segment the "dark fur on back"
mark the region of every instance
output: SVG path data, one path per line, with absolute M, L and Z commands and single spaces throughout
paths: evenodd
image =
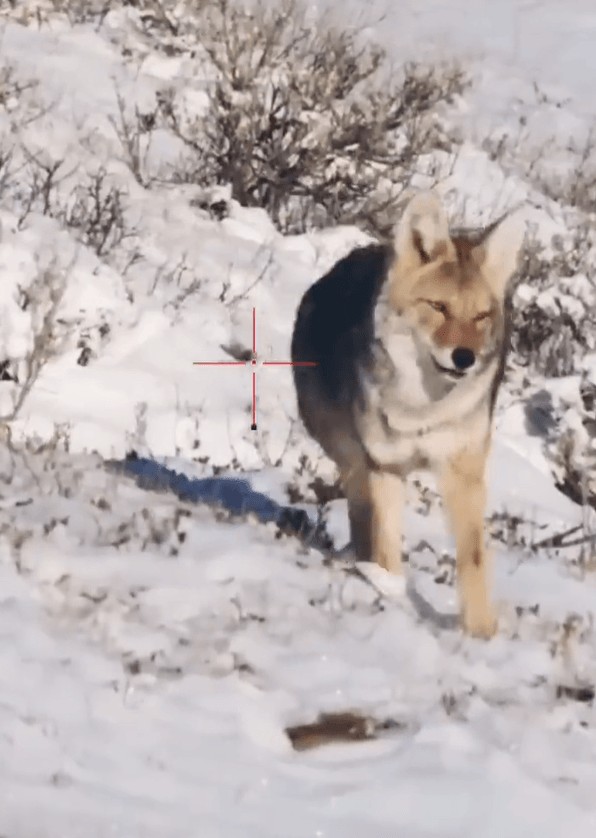
M 352 421 L 352 406 L 360 397 L 357 368 L 370 365 L 374 336 L 374 314 L 375 304 L 393 258 L 393 249 L 387 245 L 373 245 L 354 250 L 333 266 L 331 270 L 306 291 L 299 306 L 292 338 L 291 354 L 293 361 L 315 361 L 316 367 L 293 367 L 300 416 L 309 432 L 338 464 L 349 463 L 356 458 L 368 460 L 363 448 L 357 444 L 358 435 Z

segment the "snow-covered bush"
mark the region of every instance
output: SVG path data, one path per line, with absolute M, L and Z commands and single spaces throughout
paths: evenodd
M 285 0 L 281 5 L 239 0 L 216 0 L 201 7 L 196 17 L 196 38 L 203 50 L 197 60 L 207 60 L 210 68 L 206 107 L 201 115 L 188 117 L 172 91 L 164 91 L 161 103 L 166 122 L 192 151 L 193 166 L 181 173 L 182 179 L 204 184 L 231 184 L 232 197 L 245 206 L 264 207 L 283 230 L 292 231 L 333 223 L 356 223 L 377 233 L 383 233 L 393 224 L 395 202 L 418 168 L 428 163 L 420 158 L 424 153 L 447 144 L 436 116 L 438 106 L 452 100 L 467 84 L 463 71 L 455 65 L 425 66 L 412 64 L 392 72 L 382 48 L 330 23 L 310 22 L 301 0 Z
M 559 488 L 576 502 L 596 506 L 596 385 L 594 355 L 596 347 L 596 291 L 594 268 L 594 235 L 588 222 L 578 222 L 573 232 L 564 240 L 555 238 L 548 249 L 536 242 L 529 242 L 520 273 L 520 281 L 513 300 L 512 365 L 529 368 L 524 383 L 524 396 L 527 410 L 533 411 L 535 398 L 548 396 L 547 419 L 536 430 L 545 438 L 545 450 Z
M 102 22 L 110 10 L 127 4 L 127 0 L 8 0 L 0 10 L 0 17 L 5 16 L 26 24 L 32 21 L 40 25 L 57 15 L 64 15 L 71 25 L 96 21 Z
M 126 196 L 124 190 L 109 181 L 105 171 L 101 169 L 87 177 L 85 181 L 76 188 L 68 204 L 54 213 L 68 229 L 72 230 L 81 241 L 95 252 L 98 257 L 103 258 L 111 252 L 126 238 L 133 234 L 126 224 L 124 200 Z
M 593 234 L 588 226 L 580 224 L 567 242 L 555 239 L 548 250 L 533 241 L 527 246 L 520 272 L 521 281 L 517 288 L 513 309 L 514 321 L 512 344 L 515 360 L 520 364 L 528 366 L 548 377 L 561 377 L 580 371 L 585 354 L 596 347 L 596 287 L 594 283 L 593 254 Z
M 0 344 L 0 376 L 2 381 L 12 384 L 3 388 L 0 406 L 0 423 L 12 421 L 18 414 L 45 365 L 58 353 L 61 342 L 57 327 L 58 311 L 67 288 L 68 274 L 55 264 L 39 265 L 34 258 L 31 262 L 33 275 L 26 287 L 14 282 L 11 289 L 4 275 L 6 296 L 0 309 L 0 329 L 2 336 Z M 21 358 L 17 363 L 14 358 Z
M 572 388 L 558 396 L 556 413 L 557 423 L 555 431 L 549 435 L 547 442 L 547 450 L 559 488 L 575 502 L 596 507 L 596 354 L 585 359 L 578 389 Z

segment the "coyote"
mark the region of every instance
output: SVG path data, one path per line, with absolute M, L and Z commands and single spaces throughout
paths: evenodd
M 444 206 L 433 192 L 420 192 L 409 203 L 395 229 L 393 242 L 355 249 L 306 291 L 299 305 L 292 338 L 292 359 L 317 361 L 316 368 L 293 367 L 299 412 L 307 430 L 337 465 L 348 504 L 352 549 L 358 561 L 372 560 L 391 573 L 402 573 L 401 516 L 405 479 L 413 470 L 426 469 L 435 474 L 455 540 L 461 620 L 466 633 L 488 639 L 497 629 L 497 618 L 489 593 L 484 527 L 486 490 L 485 473 L 495 401 L 504 372 L 511 317 L 511 280 L 516 271 L 525 230 L 517 213 L 508 214 L 481 231 L 451 233 Z

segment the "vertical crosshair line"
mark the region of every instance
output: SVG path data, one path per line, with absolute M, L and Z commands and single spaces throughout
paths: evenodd
M 256 309 L 254 306 L 252 311 L 253 321 L 253 345 L 252 343 L 253 360 L 256 360 Z
M 256 308 L 253 306 L 252 313 L 252 364 L 253 368 L 252 377 L 252 419 L 251 430 L 257 430 L 256 411 L 256 350 Z
M 200 366 L 246 366 L 250 363 L 253 369 L 252 374 L 252 419 L 251 430 L 257 430 L 256 409 L 256 377 L 257 358 L 256 345 L 256 307 L 252 308 L 252 356 L 250 360 L 240 361 L 205 361 L 193 362 L 193 365 Z M 260 362 L 262 366 L 285 366 L 316 367 L 319 363 L 310 361 L 266 361 Z
M 257 372 L 253 371 L 252 376 L 252 421 L 251 430 L 257 430 L 256 417 L 256 373 Z

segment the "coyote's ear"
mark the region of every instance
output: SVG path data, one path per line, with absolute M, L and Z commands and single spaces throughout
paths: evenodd
M 429 191 L 421 192 L 411 199 L 395 229 L 395 247 L 398 260 L 404 267 L 415 268 L 447 256 L 453 247 L 449 234 L 449 223 L 443 206 L 438 196 Z
M 498 298 L 504 298 L 511 279 L 517 270 L 520 252 L 524 242 L 526 231 L 526 224 L 521 210 L 515 210 L 502 218 L 489 227 L 481 243 L 475 248 L 474 257 L 491 289 Z

